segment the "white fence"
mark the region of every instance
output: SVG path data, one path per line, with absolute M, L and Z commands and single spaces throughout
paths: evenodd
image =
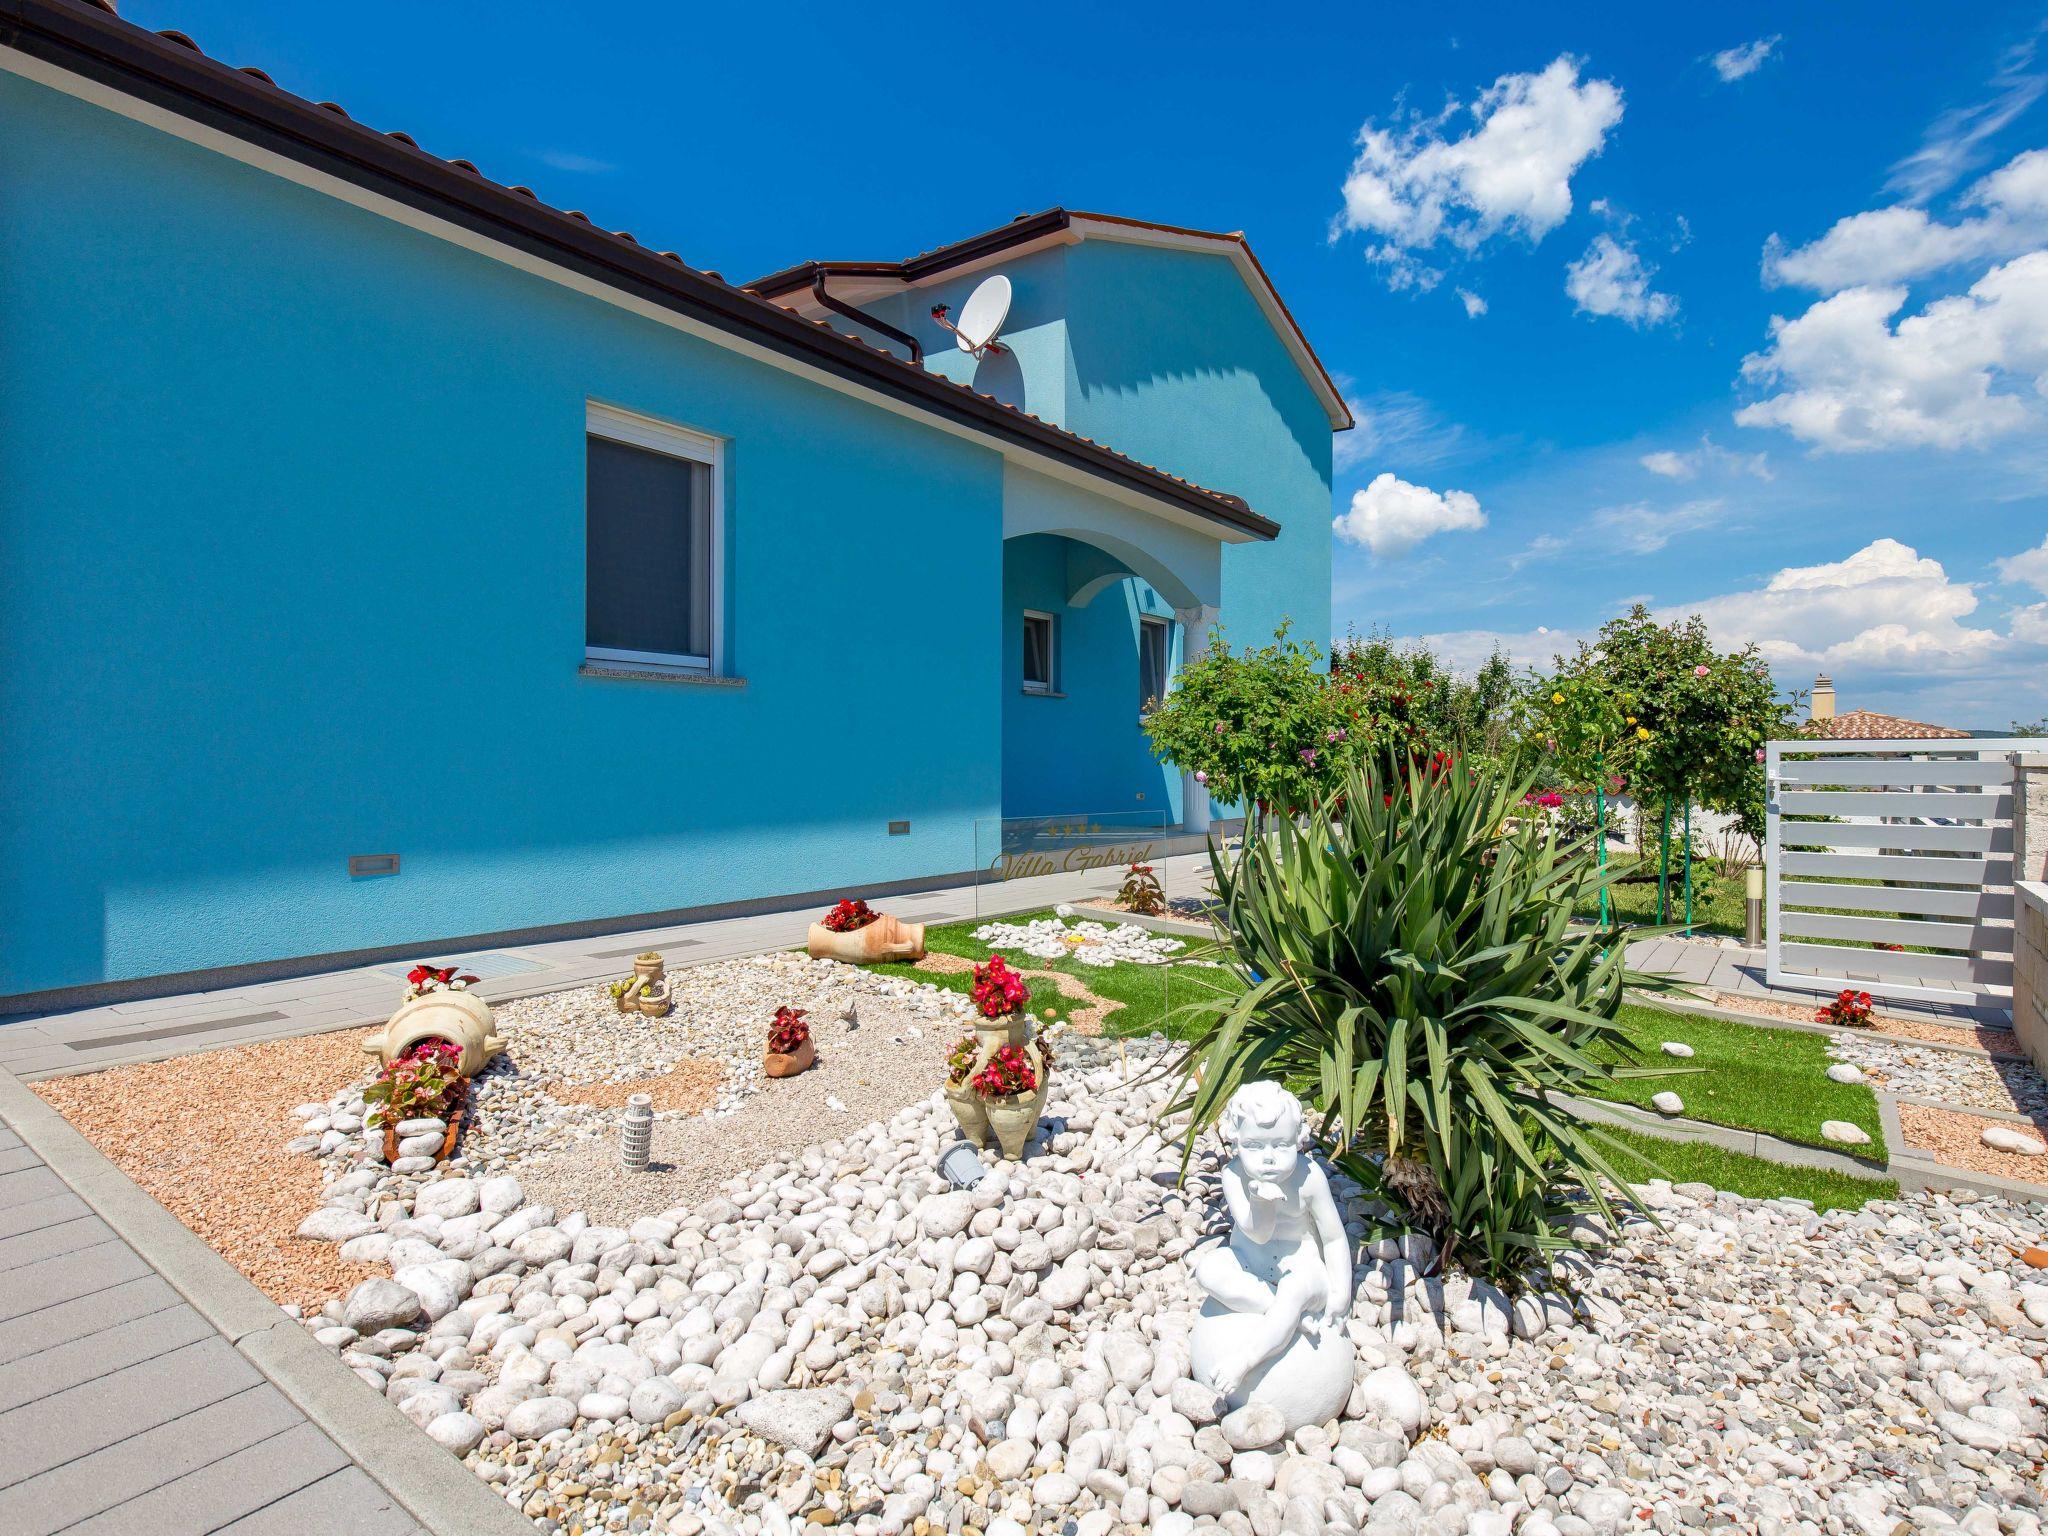
M 1767 977 L 1769 985 L 1831 992 L 1847 986 L 1898 999 L 2005 1004 L 2012 986 L 2014 946 L 2014 753 L 2029 745 L 2012 739 L 1944 741 L 1777 741 L 1767 746 Z

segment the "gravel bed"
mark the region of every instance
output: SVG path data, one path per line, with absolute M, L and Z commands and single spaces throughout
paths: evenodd
M 996 920 L 973 929 L 972 939 L 995 951 L 1023 954 L 1041 960 L 1070 959 L 1085 966 L 1106 967 L 1122 964 L 1159 965 L 1170 963 L 1176 954 L 1187 947 L 1183 939 L 1127 923 L 1110 925 L 1090 920 L 1071 921 L 1076 909 L 1062 904 L 1056 916 L 1019 923 Z
M 1938 1100 L 1958 1107 L 1990 1109 L 2048 1120 L 2048 1083 L 2030 1063 L 2006 1059 L 1994 1060 L 1956 1052 L 1917 1048 L 1904 1041 L 1848 1029 L 1829 1036 L 1828 1056 L 1861 1068 L 1872 1082 L 1893 1093 Z
M 375 1266 L 343 1260 L 332 1244 L 293 1236 L 304 1214 L 322 1198 L 320 1167 L 287 1150 L 290 1107 L 364 1071 L 363 1030 L 246 1045 L 34 1083 L 30 1086 L 124 1172 L 275 1302 L 314 1307 L 379 1271 Z
M 1964 1024 L 1951 1024 L 1873 1014 L 1867 1033 L 1898 1038 L 1916 1039 L 1936 1043 L 1971 1045 L 1999 1054 L 2025 1055 L 2015 1035 L 2009 1030 Z M 1715 1005 L 1741 1011 L 1813 1024 L 1819 1004 L 1809 1006 L 1726 993 L 1714 996 Z
M 1902 1131 L 1909 1146 L 1931 1153 L 1937 1161 L 1947 1166 L 2041 1185 L 2048 1184 L 2048 1157 L 2023 1155 L 1986 1146 L 1980 1138 L 1987 1125 L 2010 1124 L 1956 1110 L 1901 1102 L 1897 1106 Z M 2037 1117 L 2031 1130 L 2036 1137 L 2048 1137 L 2048 1117 Z M 2040 1241 L 2038 1230 L 2029 1242 Z
M 777 1533 L 823 1524 L 874 1536 L 1377 1533 L 1387 1536 L 1608 1536 L 1639 1529 L 1773 1533 L 2040 1532 L 2048 1291 L 2013 1255 L 2040 1237 L 2040 1210 L 1966 1196 L 1919 1196 L 1834 1214 L 1654 1182 L 1635 1191 L 1663 1225 L 1631 1216 L 1616 1233 L 1582 1221 L 1582 1244 L 1518 1303 L 1456 1275 L 1429 1277 L 1425 1241 L 1370 1243 L 1345 1325 L 1360 1358 L 1353 1396 L 1338 1419 L 1281 1441 L 1255 1412 L 1229 1414 L 1189 1374 L 1193 1248 L 1221 1230 L 1214 1145 L 1198 1146 L 1185 1184 L 1162 1083 L 1145 1079 L 1164 1042 L 1065 1042 L 1040 1132 L 1022 1163 L 997 1162 L 973 1191 L 951 1191 L 934 1166 L 955 1137 L 950 1112 L 929 1090 L 884 1120 L 838 1129 L 814 1113 L 763 1116 L 788 1145 L 704 1197 L 608 1223 L 538 1200 L 522 1179 L 439 1176 L 409 1189 L 370 1167 L 336 1180 L 328 1208 L 398 1267 L 306 1320 L 316 1336 L 548 1532 Z M 1332 1182 L 1353 1231 L 1368 1211 L 1341 1176 Z M 945 1040 L 927 1042 L 922 1081 L 936 1083 Z

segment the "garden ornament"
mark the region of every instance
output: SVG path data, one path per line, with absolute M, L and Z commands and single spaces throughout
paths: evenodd
M 1285 1419 L 1286 1433 L 1333 1418 L 1344 1407 L 1352 1388 L 1356 1352 L 1345 1328 L 1353 1294 L 1350 1245 L 1323 1169 L 1305 1154 L 1306 1120 L 1300 1101 L 1276 1083 L 1256 1082 L 1237 1089 L 1224 1110 L 1219 1129 L 1232 1153 L 1221 1177 L 1231 1228 L 1228 1238 L 1204 1250 L 1196 1262 L 1195 1278 L 1207 1297 L 1189 1340 L 1193 1375 L 1222 1395 L 1232 1411 L 1252 1401 L 1270 1404 Z

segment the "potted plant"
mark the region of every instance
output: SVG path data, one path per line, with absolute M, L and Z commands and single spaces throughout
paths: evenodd
M 447 1039 L 429 1037 L 413 1042 L 394 1060 L 385 1065 L 362 1095 L 368 1106 L 367 1127 L 384 1131 L 384 1154 L 387 1162 L 398 1160 L 399 1125 L 414 1119 L 441 1119 L 447 1127 L 435 1160 L 446 1159 L 456 1143 L 466 1105 L 466 1078 L 459 1070 L 462 1048 Z
M 815 1047 L 803 1010 L 781 1005 L 777 1008 L 768 1038 L 763 1070 L 771 1078 L 783 1078 L 793 1076 L 809 1068 L 816 1061 Z
M 924 925 L 902 922 L 869 906 L 863 899 L 842 899 L 819 921 L 810 926 L 806 950 L 814 958 L 830 958 L 853 964 L 870 964 L 882 961 L 915 961 L 925 956 Z
M 609 984 L 609 994 L 619 1013 L 637 1013 L 650 1017 L 666 1016 L 673 1007 L 671 985 L 665 976 L 664 957 L 657 952 L 649 951 L 636 956 L 634 974 Z
M 1022 1045 L 1028 1037 L 1030 1021 L 1028 1015 L 1029 992 L 1023 977 L 1013 970 L 1000 955 L 993 955 L 988 962 L 974 965 L 970 996 L 982 1019 L 974 1026 L 986 1054 L 1003 1045 Z
M 981 1098 L 988 1122 L 1006 1158 L 1020 1159 L 1037 1123 L 1045 1095 L 1049 1064 L 1042 1043 L 1035 1042 L 1030 1045 L 1010 1044 L 1001 1045 L 974 1076 L 973 1085 Z
M 990 1129 L 989 1118 L 982 1098 L 971 1080 L 981 1059 L 981 1046 L 972 1034 L 962 1036 L 947 1058 L 948 1072 L 944 1095 L 967 1141 L 978 1146 L 986 1141 Z
M 388 1065 L 399 1060 L 417 1043 L 434 1038 L 450 1043 L 460 1051 L 453 1069 L 463 1077 L 474 1076 L 504 1044 L 492 1031 L 493 1017 L 489 1006 L 468 988 L 480 979 L 451 967 L 417 965 L 408 973 L 405 1000 L 381 1030 L 365 1039 L 363 1050 Z

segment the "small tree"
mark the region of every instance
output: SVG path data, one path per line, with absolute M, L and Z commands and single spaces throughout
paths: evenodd
M 1530 716 L 1561 742 L 1569 739 L 1576 715 L 1597 717 L 1606 771 L 1620 773 L 1640 803 L 1661 805 L 1660 865 L 1667 865 L 1673 802 L 1684 808 L 1686 827 L 1683 877 L 1690 923 L 1690 809 L 1694 802 L 1734 816 L 1744 833 L 1761 840 L 1764 816 L 1763 744 L 1774 735 L 1789 735 L 1794 727 L 1792 703 L 1777 694 L 1768 666 L 1753 644 L 1725 654 L 1714 649 L 1700 615 L 1670 625 L 1659 624 L 1640 603 L 1629 614 L 1607 622 L 1591 644 L 1582 642 L 1572 658 L 1557 657 L 1557 674 L 1536 683 Z M 1659 920 L 1665 916 L 1669 867 L 1659 867 Z M 1559 695 L 1564 703 L 1545 705 Z
M 1320 649 L 1291 639 L 1284 623 L 1270 646 L 1234 652 L 1219 634 L 1205 655 L 1180 670 L 1164 702 L 1147 719 L 1144 727 L 1156 757 L 1196 776 L 1218 801 L 1293 815 L 1326 797 L 1355 753 L 1354 721 L 1331 684 Z

